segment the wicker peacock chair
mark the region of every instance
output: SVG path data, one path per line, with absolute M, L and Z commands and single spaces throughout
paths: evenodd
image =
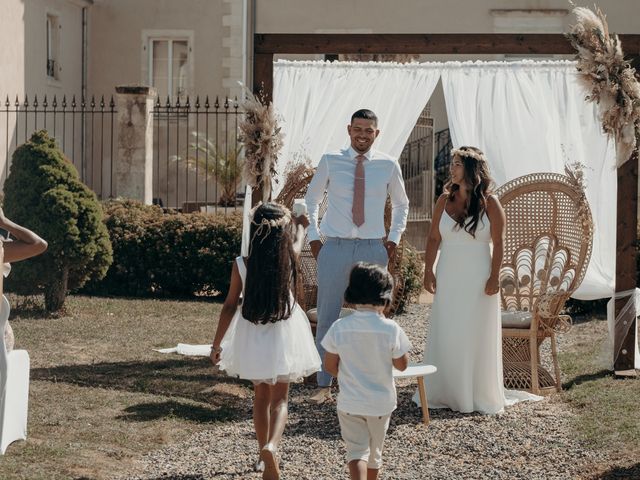
M 298 301 L 305 311 L 316 307 L 317 301 L 317 265 L 310 248 L 309 242 L 305 238 L 305 244 L 300 256 L 300 265 L 302 277 L 302 291 L 298 292 Z M 315 170 L 310 168 L 297 168 L 289 174 L 281 191 L 275 200 L 291 209 L 295 199 L 303 199 Z M 395 285 L 393 299 L 385 311 L 385 316 L 392 317 L 400 304 L 404 287 L 404 283 L 400 272 L 404 243 L 404 234 L 396 250 L 396 255 L 389 261 L 388 268 L 394 279 Z M 388 199 L 385 210 L 385 228 L 389 231 L 391 216 L 391 205 Z M 326 194 L 320 206 L 319 217 L 320 221 L 327 208 Z
M 500 275 L 502 318 L 504 381 L 506 388 L 527 390 L 535 394 L 545 394 L 561 390 L 560 372 L 557 356 L 556 333 L 565 333 L 570 327 L 572 318 L 561 313 L 566 301 L 582 282 L 591 256 L 593 229 L 591 213 L 581 183 L 574 173 L 567 171 L 567 175 L 548 173 L 539 173 L 522 176 L 505 184 L 496 191 L 505 210 L 507 220 L 503 262 Z M 549 372 L 540 365 L 540 345 L 546 338 L 550 339 L 554 374 Z

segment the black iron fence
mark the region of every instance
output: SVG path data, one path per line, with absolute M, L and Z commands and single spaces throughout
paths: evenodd
M 202 101 L 198 95 L 193 102 L 190 98 L 156 102 L 152 110 L 153 124 L 153 195 L 155 202 L 166 207 L 190 211 L 201 209 L 213 210 L 235 208 L 241 201 L 243 188 L 241 177 L 243 157 L 237 134 L 239 117 L 242 113 L 236 100 L 215 98 L 212 102 L 207 95 Z M 7 96 L 0 112 L 0 163 L 3 167 L 0 173 L 0 180 L 3 184 L 10 170 L 11 157 L 16 147 L 28 140 L 34 132 L 43 129 L 56 139 L 64 154 L 76 167 L 82 180 L 102 199 L 115 197 L 116 193 L 114 170 L 116 165 L 118 140 L 116 104 L 113 97 L 92 96 L 87 99 L 77 95 L 49 96 L 28 95 L 22 100 L 11 101 Z M 4 142 L 4 153 L 1 147 Z
M 420 117 L 405 146 L 399 159 L 405 184 L 406 191 L 410 201 L 409 221 L 423 221 L 431 218 L 433 202 L 433 170 L 434 148 L 433 119 L 429 117 L 425 111 Z
M 238 125 L 243 113 L 236 99 L 197 96 L 194 98 L 156 100 L 152 110 L 152 184 L 154 202 L 166 208 L 174 208 L 187 212 L 200 210 L 218 212 L 240 209 L 243 198 L 242 170 L 244 162 L 242 146 L 238 138 Z M 92 96 L 87 99 L 73 95 L 56 96 L 50 97 L 27 96 L 21 101 L 17 98 L 13 101 L 6 97 L 4 108 L 0 108 L 0 161 L 4 157 L 1 179 L 2 184 L 8 175 L 13 151 L 36 131 L 44 129 L 57 140 L 60 147 L 79 172 L 81 178 L 102 200 L 116 196 L 116 187 L 114 183 L 118 140 L 116 104 L 113 97 Z M 408 195 L 411 203 L 409 219 L 418 221 L 430 219 L 434 195 L 434 147 L 438 153 L 435 166 L 437 179 L 444 167 L 444 158 L 448 162 L 448 131 L 436 134 L 434 146 L 433 122 L 426 109 L 419 119 L 400 157 L 400 162 Z
M 173 103 L 168 97 L 164 103 L 157 99 L 153 111 L 154 122 L 153 163 L 153 191 L 154 201 L 167 207 L 190 211 L 199 210 L 214 211 L 240 208 L 243 188 L 242 182 L 243 152 L 238 137 L 238 125 L 242 112 L 236 99 L 225 98 L 221 101 L 218 96 L 211 102 L 208 96 L 202 98 L 198 96 L 193 100 L 188 97 L 181 102 L 179 98 Z
M 452 147 L 452 143 L 449 129 L 445 129 L 440 131 L 436 132 L 435 137 L 436 150 L 435 167 L 435 195 L 438 196 L 443 192 L 443 188 L 450 176 L 449 172 L 450 162 L 451 161 L 450 154 Z
M 1 180 L 3 184 L 8 175 L 11 162 L 11 157 L 16 147 L 28 140 L 35 131 L 45 130 L 56 139 L 60 148 L 77 169 L 83 181 L 102 198 L 114 196 L 113 173 L 114 146 L 115 138 L 114 123 L 116 112 L 113 96 L 109 98 L 92 96 L 88 100 L 74 95 L 58 97 L 38 96 L 29 97 L 27 94 L 21 102 L 17 96 L 13 102 L 7 96 L 0 114 L 0 145 L 4 144 L 4 152 L 0 152 L 0 159 L 4 161 Z

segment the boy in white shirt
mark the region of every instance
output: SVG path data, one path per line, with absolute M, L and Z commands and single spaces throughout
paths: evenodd
M 377 265 L 360 262 L 353 267 L 344 297 L 346 302 L 355 305 L 357 312 L 334 322 L 321 342 L 325 350 L 324 365 L 327 372 L 337 378 L 340 389 L 337 402 L 338 415 L 342 437 L 346 444 L 349 472 L 352 480 L 376 480 L 381 465 L 382 449 L 391 414 L 397 405 L 397 399 L 392 369 L 405 370 L 408 364 L 408 352 L 411 345 L 405 333 L 397 323 L 384 317 L 383 312 L 386 303 L 392 299 L 393 280 L 387 270 Z

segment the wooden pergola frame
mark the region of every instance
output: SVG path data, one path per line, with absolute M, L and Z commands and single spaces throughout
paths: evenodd
M 273 91 L 273 62 L 275 54 L 435 54 L 458 55 L 500 54 L 533 55 L 574 54 L 575 50 L 563 34 L 468 34 L 464 33 L 440 34 L 261 34 L 254 34 L 253 51 L 253 89 L 264 93 L 266 99 L 271 100 Z M 638 161 L 638 148 L 629 160 L 618 169 L 616 264 L 616 293 L 636 288 Z M 636 340 L 635 329 L 631 328 L 625 338 L 614 338 L 614 368 L 617 373 L 626 374 L 633 371 Z M 623 33 L 620 37 L 624 50 L 634 65 L 640 64 L 640 35 Z M 624 320 L 632 325 L 636 318 L 636 311 L 632 307 Z M 616 316 L 620 312 L 628 299 L 624 298 L 616 301 Z

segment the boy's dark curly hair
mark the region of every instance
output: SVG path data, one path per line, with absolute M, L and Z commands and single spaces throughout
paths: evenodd
M 393 288 L 394 284 L 392 275 L 384 268 L 378 265 L 362 262 L 358 262 L 352 269 L 350 275 L 349 284 L 344 294 L 344 298 L 347 303 L 365 305 L 384 305 L 392 299 Z

